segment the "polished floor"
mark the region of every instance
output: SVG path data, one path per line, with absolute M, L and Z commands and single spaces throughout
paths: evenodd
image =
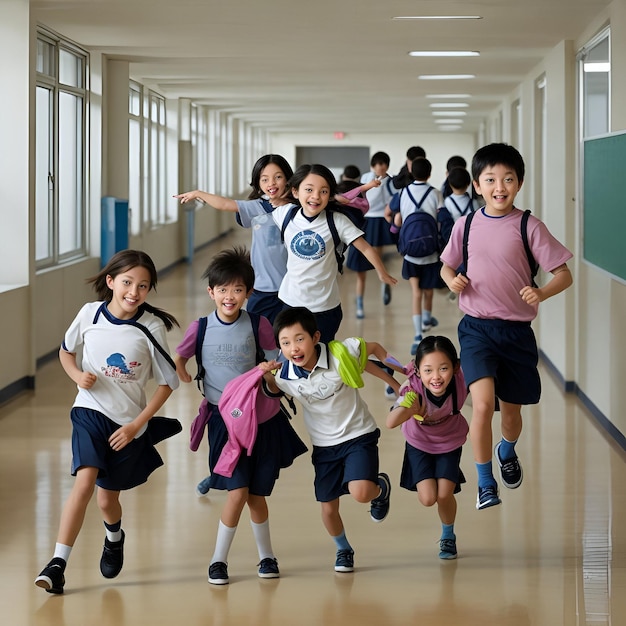
M 382 525 L 370 522 L 368 508 L 344 497 L 341 506 L 348 537 L 356 550 L 354 574 L 334 573 L 334 545 L 323 528 L 312 488 L 312 467 L 307 454 L 283 473 L 269 502 L 273 545 L 280 564 L 281 579 L 260 580 L 256 573 L 257 555 L 245 510 L 229 558 L 230 585 L 218 587 L 207 584 L 207 570 L 224 495 L 216 492 L 199 499 L 193 489 L 206 472 L 206 445 L 196 453 L 189 451 L 187 432 L 200 398 L 194 385 L 185 385 L 170 398 L 162 414 L 181 417 L 186 431 L 159 446 L 166 463 L 145 485 L 123 495 L 126 552 L 123 572 L 114 581 L 101 578 L 98 565 L 104 533 L 94 498 L 68 565 L 64 596 L 51 596 L 32 582 L 53 551 L 61 508 L 72 484 L 69 411 L 75 390 L 55 359 L 37 371 L 37 388 L 0 407 L 0 622 L 8 626 L 267 625 L 477 625 L 538 626 L 626 624 L 626 456 L 594 422 L 573 396 L 563 394 L 544 369 L 542 403 L 524 411 L 524 431 L 518 449 L 526 473 L 523 485 L 516 491 L 502 490 L 503 505 L 479 512 L 475 508 L 475 474 L 468 442 L 462 463 L 468 481 L 459 497 L 456 528 L 459 560 L 444 562 L 438 559 L 439 520 L 435 509 L 420 506 L 415 495 L 398 487 L 403 445 L 401 431 L 384 429 L 384 418 L 389 406 L 381 381 L 369 379 L 363 392 L 383 431 L 380 445 L 381 469 L 389 473 L 394 486 L 389 517 Z M 409 285 L 401 280 L 388 307 L 382 307 L 379 282 L 370 275 L 366 298 L 366 319 L 354 320 L 354 278 L 348 271 L 342 281 L 345 317 L 339 336 L 359 335 L 378 341 L 402 360 L 407 360 L 412 336 Z M 189 322 L 212 308 L 200 277 L 213 252 L 233 243 L 246 243 L 245 233 L 240 231 L 199 251 L 192 265 L 180 265 L 164 275 L 151 302 L 176 314 L 184 328 L 169 334 L 172 350 Z M 436 294 L 434 310 L 440 322 L 438 332 L 456 339 L 457 305 L 442 292 Z M 388 264 L 393 274 L 400 277 L 400 259 L 393 257 Z M 299 415 L 293 424 L 307 442 Z

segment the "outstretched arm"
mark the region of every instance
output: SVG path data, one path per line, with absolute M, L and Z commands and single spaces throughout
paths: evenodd
M 373 266 L 377 273 L 381 282 L 392 285 L 396 284 L 397 280 L 387 272 L 383 262 L 377 251 L 365 240 L 362 235 L 355 240 L 351 242 L 351 245 L 362 253 Z
M 224 211 L 237 212 L 238 210 L 238 206 L 235 200 L 199 190 L 196 190 L 174 195 L 174 197 L 180 200 L 181 204 L 198 199 L 218 210 Z

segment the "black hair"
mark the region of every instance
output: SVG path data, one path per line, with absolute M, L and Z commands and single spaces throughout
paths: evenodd
M 342 176 L 346 178 L 352 180 L 359 180 L 361 175 L 360 169 L 355 165 L 346 165 L 343 171 Z
M 407 150 L 406 155 L 406 159 L 413 161 L 414 159 L 419 157 L 426 158 L 426 153 L 424 149 L 420 146 L 412 146 Z
M 343 194 L 361 186 L 361 183 L 353 180 L 344 180 L 337 183 L 337 194 Z
M 444 336 L 429 335 L 421 341 L 418 345 L 414 361 L 416 370 L 419 370 L 420 363 L 425 356 L 434 352 L 442 352 L 449 358 L 454 368 L 458 367 L 459 361 L 456 349 L 450 339 Z
M 378 164 L 383 164 L 389 166 L 390 162 L 390 158 L 388 154 L 384 152 L 380 151 L 373 154 L 370 160 L 370 165 L 373 167 Z
M 477 183 L 481 174 L 486 168 L 501 165 L 513 169 L 517 176 L 519 184 L 524 181 L 525 167 L 523 158 L 517 149 L 508 144 L 502 143 L 492 143 L 477 150 L 472 159 L 472 177 Z
M 99 299 L 111 303 L 113 293 L 106 283 L 107 276 L 114 278 L 124 272 L 136 267 L 141 267 L 147 270 L 150 276 L 150 283 L 149 290 L 156 290 L 157 280 L 157 271 L 151 257 L 145 252 L 138 250 L 127 249 L 118 252 L 113 255 L 99 273 L 87 279 L 87 283 L 91 283 Z M 145 302 L 140 306 L 140 310 L 145 310 L 159 317 L 164 323 L 167 330 L 171 330 L 174 325 L 179 326 L 178 322 L 174 316 Z
M 279 345 L 279 335 L 282 330 L 298 324 L 300 324 L 306 333 L 313 337 L 318 330 L 317 322 L 313 313 L 305 307 L 291 307 L 283 310 L 277 315 L 273 324 L 273 328 L 276 344 Z
M 418 157 L 412 161 L 411 166 L 411 174 L 415 180 L 419 181 L 423 181 L 427 180 L 430 176 L 432 171 L 432 165 L 429 160 L 424 157 Z
M 288 182 L 289 189 L 297 189 L 307 176 L 312 175 L 318 175 L 325 179 L 329 187 L 331 200 L 337 192 L 337 182 L 332 172 L 325 166 L 321 164 L 305 164 L 298 167 Z
M 455 167 L 450 170 L 448 175 L 447 180 L 451 188 L 458 189 L 458 190 L 465 189 L 470 185 L 471 181 L 471 177 L 468 171 L 463 167 Z
M 229 285 L 237 281 L 241 280 L 249 292 L 253 288 L 255 277 L 254 270 L 251 264 L 249 253 L 245 247 L 234 246 L 232 249 L 223 250 L 214 256 L 202 276 L 203 279 L 208 279 L 208 286 L 212 288 L 222 285 Z
M 446 169 L 449 173 L 453 168 L 460 167 L 466 169 L 467 167 L 467 163 L 465 158 L 459 155 L 452 155 L 448 160 L 446 164 Z
M 293 176 L 293 170 L 285 158 L 280 155 L 272 154 L 266 154 L 259 158 L 253 167 L 250 184 L 252 190 L 247 199 L 257 199 L 263 197 L 263 192 L 260 187 L 260 178 L 263 170 L 270 164 L 275 164 L 281 169 L 285 177 L 286 183 Z

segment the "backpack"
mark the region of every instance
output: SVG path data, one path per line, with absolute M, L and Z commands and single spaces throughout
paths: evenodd
M 440 251 L 439 244 L 439 232 L 437 220 L 428 213 L 421 210 L 421 206 L 426 198 L 434 188 L 430 185 L 428 189 L 424 194 L 419 203 L 414 199 L 408 187 L 402 190 L 407 192 L 410 198 L 417 210 L 409 215 L 403 222 L 400 228 L 397 247 L 400 254 L 410 256 L 415 258 L 426 257 Z
M 538 286 L 535 280 L 539 267 L 533 255 L 528 242 L 527 226 L 529 217 L 531 212 L 530 209 L 526 209 L 523 214 L 520 225 L 521 236 L 531 273 L 531 285 L 536 288 Z M 461 269 L 461 273 L 466 276 L 468 264 L 468 247 L 469 233 L 471 222 L 476 212 L 470 212 L 467 216 L 464 227 L 462 250 L 463 258 L 463 265 Z
M 207 316 L 199 317 L 198 331 L 195 346 L 195 356 L 197 367 L 197 372 L 195 378 L 199 389 L 204 397 L 204 378 L 206 371 L 202 363 L 202 346 L 206 331 L 208 319 Z M 251 324 L 254 336 L 256 349 L 255 357 L 256 365 L 266 360 L 264 351 L 261 347 L 259 341 L 259 331 L 260 315 L 256 313 L 247 311 Z
M 454 219 L 447 207 L 443 206 L 438 209 L 437 215 L 437 219 L 439 230 L 439 247 L 442 252 L 449 241 L 454 223 Z
M 364 224 L 365 219 L 362 213 L 356 209 L 347 212 L 343 206 L 341 210 L 325 208 L 327 222 L 333 241 L 334 246 L 334 251 L 338 267 L 338 272 L 342 275 L 346 249 L 349 247 L 340 239 L 333 217 L 333 212 L 342 213 L 352 221 L 357 227 L 362 228 L 358 224 L 356 220 L 358 213 Z M 287 213 L 282 224 L 280 233 L 281 241 L 284 245 L 284 234 L 287 226 L 294 218 L 298 211 L 301 207 L 298 205 L 291 208 Z

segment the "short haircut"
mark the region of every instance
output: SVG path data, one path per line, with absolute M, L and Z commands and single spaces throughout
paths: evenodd
M 447 180 L 451 188 L 458 189 L 465 189 L 470 186 L 471 181 L 471 177 L 468 171 L 463 167 L 453 167 L 449 172 Z
M 432 165 L 429 160 L 423 157 L 418 157 L 412 161 L 411 166 L 411 173 L 415 180 L 419 181 L 423 181 L 427 180 L 430 176 L 432 171 Z
M 406 154 L 406 158 L 412 161 L 416 158 L 420 157 L 425 158 L 426 154 L 425 150 L 420 146 L 412 146 L 407 150 Z
M 497 165 L 501 165 L 514 170 L 520 183 L 524 180 L 525 168 L 524 161 L 518 150 L 509 144 L 501 143 L 492 143 L 481 148 L 475 153 L 472 162 L 472 176 L 474 180 L 478 182 L 480 176 L 487 167 L 492 167 Z
M 305 307 L 291 307 L 283 310 L 276 316 L 273 327 L 276 342 L 279 346 L 279 338 L 280 332 L 284 329 L 300 324 L 306 333 L 313 337 L 318 330 L 317 322 L 313 313 Z
M 355 165 L 346 165 L 342 174 L 345 178 L 350 179 L 356 180 L 360 179 L 361 173 L 360 169 Z
M 249 253 L 245 247 L 240 247 L 236 246 L 231 249 L 222 250 L 213 257 L 202 277 L 204 279 L 208 279 L 208 286 L 213 289 L 218 286 L 225 285 L 230 285 L 240 280 L 249 292 L 253 287 L 255 278 L 254 270 L 251 264 Z
M 384 152 L 380 151 L 373 154 L 370 161 L 370 164 L 372 167 L 378 164 L 383 164 L 389 166 L 390 162 L 390 158 L 388 154 Z
M 446 170 L 449 172 L 456 167 L 460 167 L 466 169 L 467 167 L 467 163 L 465 158 L 459 155 L 454 155 L 449 158 L 446 164 Z

